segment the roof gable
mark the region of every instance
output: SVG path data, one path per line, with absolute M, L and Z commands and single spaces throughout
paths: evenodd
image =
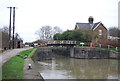
M 101 24 L 107 31 L 107 29 L 100 21 L 97 25 L 92 28 L 92 30 L 94 30 L 100 26 Z
M 76 28 L 81 29 L 86 29 L 95 30 L 101 23 L 106 30 L 107 30 L 105 26 L 100 22 L 96 22 L 98 23 L 89 24 L 91 23 L 76 23 L 75 28 L 76 30 Z
M 101 22 L 96 22 L 98 23 L 94 23 L 93 27 L 91 29 L 93 30 L 100 25 Z

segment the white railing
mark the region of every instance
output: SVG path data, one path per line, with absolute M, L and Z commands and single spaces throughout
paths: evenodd
M 65 41 L 61 40 L 63 41 L 48 41 L 48 44 L 76 44 L 78 42 L 76 41 Z

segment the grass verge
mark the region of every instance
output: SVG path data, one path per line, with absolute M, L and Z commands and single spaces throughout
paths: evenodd
M 48 47 L 35 47 L 38 48 L 50 48 Z
M 106 48 L 99 48 L 102 49 L 109 50 L 120 53 L 120 52 L 119 48 L 117 51 L 116 48 L 108 48 L 110 49 Z
M 33 48 L 28 50 L 22 51 L 17 55 L 23 56 L 21 57 L 27 58 L 29 55 L 35 48 Z
M 2 79 L 23 79 L 23 71 L 24 63 L 24 59 L 17 56 L 15 56 L 13 57 L 5 63 L 2 67 Z
M 38 48 L 34 48 L 27 58 L 32 58 L 34 54 L 34 53 L 37 49 Z
M 23 77 L 23 73 L 24 63 L 24 59 L 26 59 L 19 56 L 15 56 L 13 57 L 5 63 L 3 64 L 2 69 L 2 77 L 3 81 L 6 81 L 8 79 L 19 79 L 19 81 L 22 81 Z M 34 49 L 33 47 L 32 49 L 26 50 L 19 53 L 18 55 L 20 55 L 27 58 L 29 55 Z
M 120 49 L 116 50 L 116 48 L 108 48 L 110 49 L 106 48 L 102 48 L 94 47 L 82 46 L 75 46 L 78 48 L 95 48 L 100 49 L 109 50 L 120 53 Z
M 97 47 L 93 47 L 83 46 L 75 46 L 78 48 L 95 48 Z

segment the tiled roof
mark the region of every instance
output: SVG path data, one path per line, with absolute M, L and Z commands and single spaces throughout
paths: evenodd
M 96 24 L 95 22 L 92 28 L 93 29 L 97 26 L 99 26 L 97 25 L 101 23 L 102 22 L 97 22 Z
M 89 23 L 76 23 L 75 27 L 78 27 L 80 29 L 92 29 L 92 30 L 97 26 L 99 26 L 97 25 L 101 23 L 102 22 L 99 22 L 91 24 Z

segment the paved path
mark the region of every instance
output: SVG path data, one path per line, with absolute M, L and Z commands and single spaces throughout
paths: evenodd
M 24 79 L 28 79 L 26 80 L 30 79 L 34 79 L 36 81 L 44 81 L 42 77 L 38 71 L 37 68 L 34 63 L 32 59 L 30 58 L 28 58 L 24 60 Z M 34 49 L 31 53 L 30 55 L 35 53 L 36 49 Z M 30 63 L 32 67 L 30 70 L 28 67 Z
M 21 48 L 19 49 L 14 49 L 8 52 L 3 52 L 3 54 L 0 54 L 0 67 L 7 61 L 12 57 L 16 55 L 21 51 L 26 50 L 31 48 Z
M 25 59 L 24 63 L 25 61 L 24 66 L 24 79 L 35 79 L 35 81 L 38 81 L 36 80 L 40 81 L 44 81 L 42 77 L 37 70 L 37 68 L 35 66 L 33 61 L 31 60 L 33 59 L 28 59 L 30 58 L 26 59 Z M 28 65 L 31 64 L 32 65 L 32 69 L 28 69 Z

